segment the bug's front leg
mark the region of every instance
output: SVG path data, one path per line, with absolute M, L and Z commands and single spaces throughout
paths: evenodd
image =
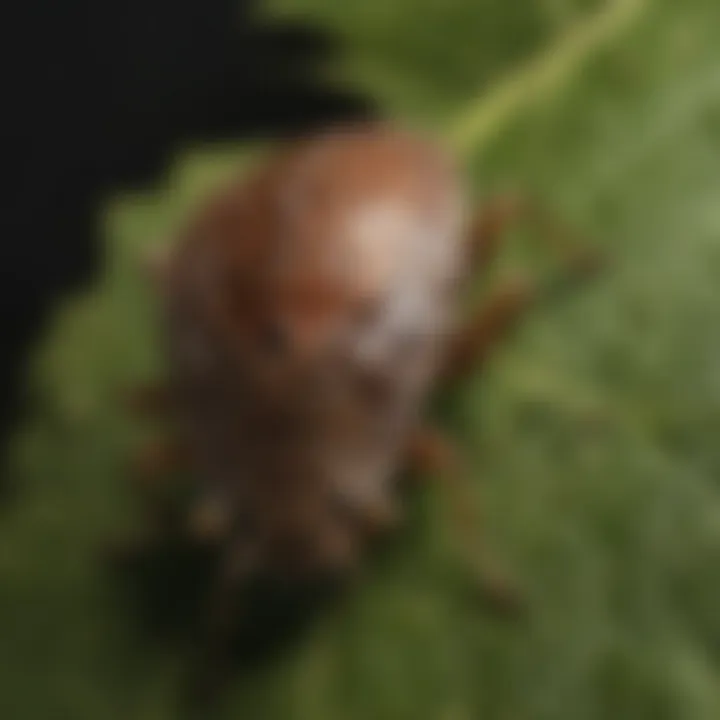
M 477 217 L 471 228 L 469 241 L 471 263 L 484 270 L 495 261 L 500 252 L 508 230 L 517 223 L 525 222 L 533 228 L 537 239 L 558 255 L 562 268 L 561 274 L 546 281 L 538 281 L 525 276 L 503 280 L 451 342 L 440 379 L 451 382 L 462 377 L 483 364 L 494 348 L 537 302 L 551 297 L 556 290 L 565 288 L 568 283 L 595 275 L 602 265 L 601 256 L 542 208 L 540 204 L 525 196 L 507 196 L 491 201 Z
M 516 614 L 524 607 L 523 595 L 487 551 L 480 537 L 480 518 L 469 492 L 470 484 L 463 464 L 455 447 L 443 434 L 431 427 L 423 426 L 416 430 L 409 443 L 406 460 L 408 469 L 412 472 L 438 476 L 447 490 L 453 515 L 453 524 L 463 551 L 469 555 L 469 561 L 474 570 L 482 597 L 496 610 L 503 613 Z
M 570 228 L 531 196 L 522 194 L 508 194 L 490 199 L 476 214 L 470 225 L 468 242 L 469 246 L 469 262 L 478 268 L 486 268 L 496 260 L 511 229 L 524 224 L 533 231 L 531 238 L 556 255 L 560 263 L 572 277 L 582 278 L 595 273 L 603 264 L 603 257 L 574 229 Z
M 482 307 L 452 339 L 441 369 L 440 382 L 452 382 L 481 367 L 497 344 L 513 329 L 535 301 L 536 290 L 530 281 L 519 278 L 504 282 L 495 291 Z

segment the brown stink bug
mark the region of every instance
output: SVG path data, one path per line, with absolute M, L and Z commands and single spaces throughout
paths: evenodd
M 290 581 L 317 574 L 342 572 L 351 569 L 372 536 L 396 523 L 397 482 L 402 470 L 439 470 L 457 481 L 449 485 L 463 492 L 456 457 L 442 437 L 423 424 L 423 410 L 431 393 L 474 367 L 538 294 L 530 281 L 505 285 L 465 322 L 460 316 L 462 288 L 493 259 L 506 221 L 533 208 L 518 201 L 489 204 L 475 220 L 458 170 L 439 147 L 423 137 L 379 124 L 334 129 L 288 146 L 247 179 L 231 183 L 204 205 L 155 272 L 162 307 L 169 374 L 168 387 L 145 395 L 143 403 L 170 412 L 176 434 L 172 444 L 154 446 L 143 457 L 155 473 L 184 461 L 193 471 L 200 492 L 183 523 L 188 534 L 215 541 L 222 547 L 219 575 L 209 610 L 213 643 L 228 631 L 238 593 L 256 575 L 274 575 Z M 480 579 L 493 597 L 508 604 L 516 600 L 509 587 L 482 565 Z M 563 245 L 571 275 L 592 268 L 592 254 Z M 462 512 L 468 504 L 460 497 L 457 506 Z

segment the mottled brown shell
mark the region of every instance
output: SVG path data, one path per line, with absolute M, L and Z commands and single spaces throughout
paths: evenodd
M 341 562 L 359 548 L 364 516 L 391 500 L 399 459 L 433 381 L 438 358 L 454 320 L 457 283 L 463 272 L 465 206 L 463 192 L 451 163 L 430 141 L 382 126 L 338 129 L 297 144 L 276 155 L 249 178 L 232 183 L 203 208 L 177 244 L 169 263 L 165 287 L 168 355 L 181 402 L 181 424 L 195 460 L 195 469 L 205 491 L 219 499 L 237 522 L 237 538 L 264 568 L 310 568 Z

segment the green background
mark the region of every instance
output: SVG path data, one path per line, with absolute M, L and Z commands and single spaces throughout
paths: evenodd
M 223 716 L 253 718 L 403 718 L 521 720 L 616 718 L 720 719 L 720 81 L 720 4 L 713 0 L 662 0 L 601 2 L 481 0 L 276 0 L 267 14 L 300 16 L 326 24 L 341 36 L 346 52 L 343 66 L 326 69 L 333 79 L 371 91 L 390 116 L 429 126 L 444 137 L 462 118 L 482 118 L 499 83 L 531 57 L 550 52 L 573 24 L 608 8 L 633 9 L 634 23 L 611 31 L 604 46 L 553 92 L 504 114 L 491 137 L 475 142 L 472 130 L 460 149 L 477 192 L 491 192 L 511 186 L 541 193 L 546 203 L 605 250 L 611 267 L 599 281 L 527 320 L 519 334 L 499 351 L 484 377 L 470 380 L 446 408 L 473 465 L 489 545 L 526 583 L 533 614 L 523 626 L 501 623 L 468 602 L 447 542 L 447 519 L 440 490 L 431 487 L 411 509 L 404 541 L 387 557 L 370 566 L 356 595 L 327 615 L 301 643 L 253 675 L 235 679 Z M 192 149 L 180 153 L 164 187 L 143 196 L 111 199 L 107 211 L 107 271 L 95 289 L 64 307 L 37 355 L 34 390 L 38 411 L 17 436 L 13 469 L 22 493 L 0 520 L 0 718 L 19 719 L 173 718 L 183 656 L 179 647 L 148 641 L 116 588 L 101 572 L 97 549 L 111 531 L 131 525 L 133 512 L 125 483 L 126 457 L 134 442 L 148 432 L 123 415 L 116 400 L 121 388 L 154 372 L 152 303 L 137 266 L 143 245 L 168 235 L 189 209 L 237 161 L 247 161 L 246 149 Z

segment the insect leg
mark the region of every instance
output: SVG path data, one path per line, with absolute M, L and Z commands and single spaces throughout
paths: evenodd
M 231 651 L 235 634 L 238 629 L 241 612 L 239 605 L 240 595 L 250 579 L 255 567 L 255 554 L 251 546 L 243 541 L 232 545 L 222 560 L 215 581 L 210 590 L 203 623 L 203 634 L 200 640 L 200 648 L 199 663 L 191 685 L 192 700 L 197 703 L 209 700 L 214 693 L 222 687 L 229 673 L 231 662 Z
M 158 487 L 158 480 L 167 476 L 181 469 L 186 461 L 186 448 L 179 440 L 171 436 L 165 436 L 148 442 L 135 454 L 132 463 L 132 471 L 136 486 L 146 492 L 151 489 Z
M 126 392 L 123 399 L 126 408 L 134 415 L 155 418 L 166 417 L 171 414 L 174 403 L 173 392 L 169 386 L 160 383 L 135 387 Z
M 377 501 L 362 508 L 362 523 L 365 530 L 369 536 L 378 535 L 391 530 L 398 526 L 400 519 L 401 511 L 394 499 L 390 497 L 379 499 Z
M 451 382 L 460 378 L 482 365 L 498 342 L 502 340 L 534 302 L 536 295 L 536 290 L 530 282 L 519 279 L 505 281 L 494 292 L 486 303 L 452 339 L 441 372 L 440 382 Z
M 470 262 L 473 266 L 486 268 L 493 263 L 499 254 L 501 249 L 506 230 L 510 224 L 518 219 L 520 215 L 520 201 L 513 196 L 499 196 L 492 199 L 483 206 L 482 210 L 477 211 L 471 223 L 469 234 L 469 246 Z
M 581 278 L 592 274 L 602 266 L 602 259 L 598 251 L 588 245 L 584 238 L 580 238 L 577 231 L 568 227 L 543 207 L 541 203 L 526 195 L 517 194 L 497 197 L 489 201 L 477 215 L 470 228 L 470 247 L 471 261 L 480 266 L 485 267 L 496 259 L 502 247 L 507 231 L 524 222 L 536 231 L 532 236 L 556 254 L 570 275 Z
M 482 597 L 497 611 L 516 614 L 524 604 L 521 594 L 487 551 L 479 535 L 480 521 L 479 513 L 469 492 L 470 482 L 457 450 L 445 436 L 432 427 L 424 426 L 417 429 L 409 443 L 407 458 L 408 470 L 437 476 L 443 478 L 443 485 L 447 490 L 453 518 L 453 527 L 458 534 L 457 539 L 463 551 L 469 555 L 469 562 L 474 571 Z
M 132 459 L 129 475 L 135 499 L 139 504 L 144 516 L 144 526 L 134 534 L 120 538 L 110 544 L 109 554 L 115 561 L 131 561 L 165 541 L 177 537 L 180 520 L 180 507 L 176 486 L 168 481 L 172 474 L 182 466 L 185 456 L 184 447 L 178 442 L 170 438 L 162 438 L 147 443 Z
M 519 196 L 498 199 L 489 203 L 484 212 L 479 215 L 471 232 L 471 253 L 474 262 L 485 267 L 499 255 L 505 231 L 514 223 L 525 221 L 538 228 L 538 237 L 561 257 L 563 269 L 560 277 L 551 278 L 549 282 L 539 282 L 524 278 L 503 280 L 451 343 L 440 380 L 452 381 L 460 378 L 483 363 L 495 345 L 513 329 L 523 314 L 540 301 L 548 299 L 558 290 L 564 289 L 568 282 L 591 276 L 600 268 L 601 260 L 597 252 L 577 240 L 573 233 L 556 221 L 535 202 L 528 198 Z

